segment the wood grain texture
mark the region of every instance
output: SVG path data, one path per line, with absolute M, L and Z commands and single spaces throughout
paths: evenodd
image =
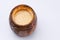
M 9 21 L 11 29 L 18 35 L 22 37 L 28 36 L 29 35 L 34 31 L 36 27 L 37 17 L 34 11 L 30 6 L 22 4 L 23 5 L 19 5 L 12 9 L 12 10 L 9 17 Z M 31 22 L 29 24 L 25 25 L 19 25 L 15 23 L 12 19 L 12 14 L 17 12 L 22 10 L 25 10 L 31 12 L 33 14 L 33 18 Z

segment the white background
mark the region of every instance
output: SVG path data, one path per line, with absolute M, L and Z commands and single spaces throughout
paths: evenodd
M 60 40 L 60 0 L 0 0 L 0 40 Z M 26 4 L 32 7 L 36 13 L 37 15 L 38 20 L 37 21 L 37 25 L 36 29 L 34 33 L 27 37 L 19 37 L 13 33 L 14 32 L 10 29 L 9 20 L 9 15 L 11 11 L 15 6 L 20 5 L 21 4 Z

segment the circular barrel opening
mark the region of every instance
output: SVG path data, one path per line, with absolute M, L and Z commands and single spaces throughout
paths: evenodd
M 21 25 L 25 25 L 29 24 L 32 20 L 33 18 L 32 14 L 25 10 L 22 10 L 17 12 L 13 15 L 13 19 L 16 24 Z

